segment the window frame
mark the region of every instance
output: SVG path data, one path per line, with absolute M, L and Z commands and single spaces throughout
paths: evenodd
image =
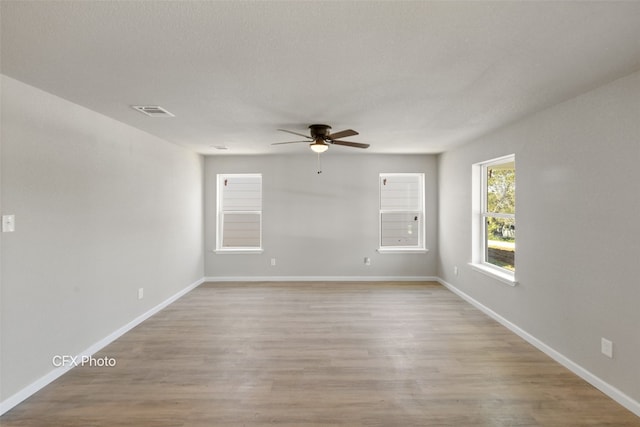
M 426 245 L 426 231 L 425 192 L 425 173 L 379 173 L 379 180 L 378 220 L 378 231 L 379 235 L 377 252 L 382 253 L 424 253 L 428 252 Z M 418 178 L 419 190 L 420 197 L 418 213 L 420 219 L 418 223 L 418 244 L 414 246 L 395 246 L 383 245 L 383 226 L 382 215 L 390 213 L 415 213 L 417 210 L 397 209 L 382 209 L 382 203 L 383 179 L 391 177 L 398 177 L 401 176 L 409 176 Z
M 488 218 L 495 218 L 512 219 L 515 225 L 516 219 L 515 209 L 513 214 L 493 212 L 488 212 L 488 183 L 487 176 L 489 167 L 512 162 L 515 170 L 516 159 L 514 154 L 503 156 L 478 163 L 472 166 L 473 177 L 472 182 L 473 191 L 472 202 L 473 207 L 472 218 L 472 261 L 470 265 L 473 269 L 509 285 L 514 286 L 518 284 L 516 277 L 516 273 L 517 269 L 511 270 L 498 266 L 487 261 L 488 253 L 488 239 L 486 223 Z M 517 181 L 517 171 L 516 173 L 516 183 Z
M 215 253 L 237 253 L 241 254 L 256 253 L 260 253 L 264 252 L 262 235 L 263 228 L 262 219 L 263 210 L 262 173 L 224 173 L 216 175 L 216 246 Z M 251 178 L 260 178 L 260 210 L 225 210 L 224 203 L 224 180 L 231 178 L 240 178 L 238 177 Z M 259 219 L 259 246 L 229 246 L 227 247 L 223 246 L 224 240 L 224 219 L 225 215 L 246 215 L 258 215 Z

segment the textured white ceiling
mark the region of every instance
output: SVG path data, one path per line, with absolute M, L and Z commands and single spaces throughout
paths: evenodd
M 438 153 L 599 85 L 640 69 L 640 2 L 505 2 L 317 1 L 295 2 L 263 1 L 1 1 L 1 67 L 4 74 L 171 141 L 206 154 L 275 153 L 306 150 L 305 144 L 270 146 L 274 142 L 299 139 L 275 130 L 281 128 L 304 132 L 310 123 L 328 123 L 336 131 L 352 127 L 361 134 L 348 140 L 371 143 L 370 153 Z M 131 109 L 130 105 L 160 105 L 176 115 L 172 119 L 149 118 Z M 360 152 L 354 148 L 332 147 L 343 152 Z M 210 148 L 218 144 L 230 148 L 223 152 Z

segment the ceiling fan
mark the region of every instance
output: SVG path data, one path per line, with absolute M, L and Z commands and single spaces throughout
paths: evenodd
M 306 138 L 308 140 L 273 143 L 272 145 L 276 145 L 296 143 L 310 143 L 310 147 L 314 152 L 319 153 L 325 152 L 329 147 L 331 145 L 339 145 L 365 149 L 369 147 L 369 144 L 339 140 L 340 138 L 358 135 L 358 132 L 350 129 L 334 133 L 330 133 L 331 126 L 323 124 L 314 124 L 309 126 L 311 136 L 300 133 L 283 129 L 277 129 L 280 131 L 285 132 Z

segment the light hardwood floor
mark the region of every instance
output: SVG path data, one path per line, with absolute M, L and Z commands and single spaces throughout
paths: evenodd
M 116 367 L 77 367 L 0 418 L 1 426 L 258 426 L 262 425 L 299 426 L 640 426 L 640 419 L 437 283 L 340 283 L 226 283 L 204 284 L 102 350 L 96 357 L 112 356 L 117 362 Z

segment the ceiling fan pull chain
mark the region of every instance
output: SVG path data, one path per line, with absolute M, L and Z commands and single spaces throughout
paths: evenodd
M 321 174 L 322 173 L 321 160 L 320 153 L 318 153 L 318 169 L 317 174 Z

